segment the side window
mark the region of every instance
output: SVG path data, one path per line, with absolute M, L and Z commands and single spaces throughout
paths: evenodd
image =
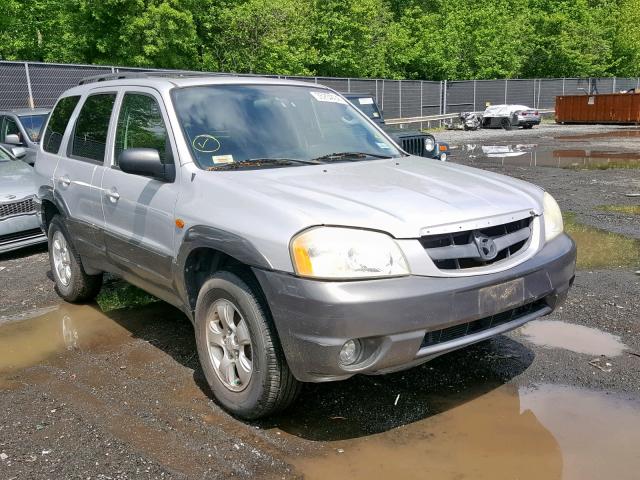
M 82 107 L 75 126 L 72 138 L 72 143 L 70 155 L 75 158 L 92 160 L 102 162 L 105 154 L 108 129 L 111 116 L 116 96 L 115 92 L 106 94 L 95 94 L 88 97 Z
M 5 121 L 6 117 L 4 116 L 0 116 L 0 143 L 4 143 L 5 141 Z
M 62 98 L 58 103 L 52 113 L 43 138 L 43 149 L 47 152 L 57 154 L 59 150 L 63 137 L 71 116 L 81 96 L 71 96 Z
M 157 150 L 163 163 L 172 163 L 171 147 L 168 140 L 167 131 L 158 102 L 151 96 L 139 93 L 126 93 L 123 99 L 118 120 L 115 142 L 114 161 L 117 166 L 119 156 L 122 151 L 131 148 L 151 148 Z
M 0 142 L 5 142 L 7 135 L 15 134 L 19 137 L 22 142 L 22 136 L 15 120 L 8 116 L 3 116 L 1 121 L 2 126 L 0 134 Z

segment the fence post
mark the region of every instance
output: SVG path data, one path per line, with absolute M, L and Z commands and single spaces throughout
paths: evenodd
M 27 62 L 24 63 L 24 64 L 28 90 L 29 99 L 28 97 L 28 99 L 29 107 L 34 110 L 35 106 L 33 95 L 31 82 L 30 77 L 29 66 Z
M 375 79 L 375 95 L 376 103 L 379 103 L 378 92 L 378 79 Z
M 402 118 L 402 80 L 399 80 L 398 84 L 399 86 L 399 118 Z
M 612 93 L 615 93 L 616 91 L 616 77 L 614 76 L 613 78 Z
M 421 79 L 420 84 L 420 117 L 423 117 L 423 106 L 424 102 L 423 97 L 423 83 L 424 83 Z M 423 122 L 420 122 L 420 128 L 422 131 L 423 127 Z
M 563 76 L 562 81 L 562 94 L 564 97 L 565 93 L 565 79 Z
M 443 85 L 442 83 L 443 94 L 441 98 L 442 106 L 442 114 L 446 114 L 447 108 L 447 80 L 444 80 Z
M 382 87 L 381 104 L 381 108 L 384 115 L 384 100 L 385 94 L 384 96 L 385 85 L 385 81 L 386 80 L 382 79 Z
M 504 104 L 506 104 L 508 103 L 507 99 L 508 89 L 508 79 L 505 79 L 504 96 Z
M 539 108 L 539 106 L 536 106 L 536 80 L 534 77 L 533 82 L 533 107 L 535 108 Z
M 473 110 L 474 112 L 477 111 L 476 102 L 477 85 L 477 81 L 475 78 L 473 81 Z
M 351 90 L 351 78 L 347 78 L 347 88 L 348 86 L 347 90 L 350 94 Z

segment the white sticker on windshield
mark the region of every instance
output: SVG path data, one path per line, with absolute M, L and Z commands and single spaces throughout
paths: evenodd
M 374 103 L 373 99 L 369 97 L 364 97 L 366 98 L 359 98 L 358 100 L 361 105 L 369 105 Z
M 218 165 L 234 163 L 233 155 L 227 154 L 228 155 L 224 155 L 212 156 L 212 161 L 214 165 Z
M 382 149 L 389 149 L 390 147 L 387 143 L 381 142 L 376 142 L 377 146 Z
M 317 100 L 321 102 L 328 102 L 333 103 L 346 104 L 346 102 L 343 98 L 336 94 L 331 92 L 326 92 L 310 91 L 311 95 Z

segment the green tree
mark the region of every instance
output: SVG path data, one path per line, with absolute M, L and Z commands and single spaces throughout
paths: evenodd
M 203 69 L 256 73 L 266 73 L 288 75 L 305 75 L 313 73 L 308 66 L 314 63 L 317 55 L 311 41 L 311 19 L 312 4 L 310 0 L 249 0 L 245 2 L 231 3 L 215 12 L 216 28 L 213 35 L 207 35 L 203 50 Z
M 621 76 L 640 76 L 640 0 L 621 0 L 620 2 L 615 34 L 614 39 L 614 55 L 617 61 L 616 69 L 616 73 Z

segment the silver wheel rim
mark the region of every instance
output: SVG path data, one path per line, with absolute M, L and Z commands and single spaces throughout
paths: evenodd
M 59 230 L 54 233 L 52 241 L 52 253 L 54 268 L 57 278 L 63 286 L 68 286 L 71 280 L 71 263 L 69 247 L 63 234 Z
M 252 373 L 252 344 L 247 323 L 235 305 L 227 299 L 219 299 L 212 304 L 206 322 L 206 334 L 207 346 L 210 360 L 219 379 L 229 390 L 236 392 L 244 390 L 250 381 Z

